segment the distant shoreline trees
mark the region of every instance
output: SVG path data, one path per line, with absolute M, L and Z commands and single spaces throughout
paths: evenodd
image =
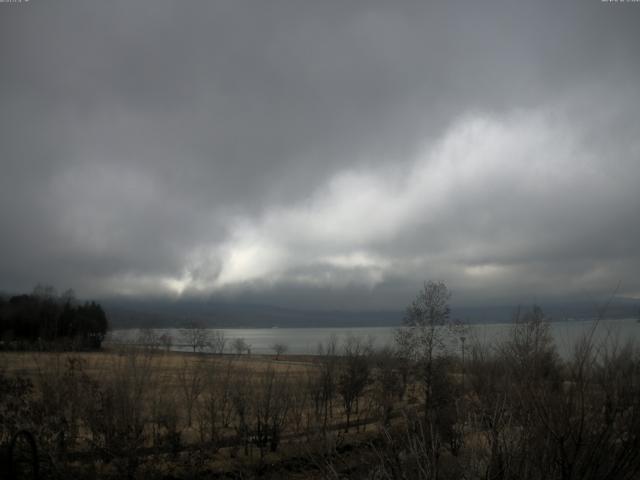
M 94 301 L 81 303 L 77 302 L 73 290 L 68 290 L 58 296 L 52 287 L 45 287 L 38 285 L 31 294 L 22 294 L 0 299 L 0 348 L 46 348 L 47 344 L 65 345 L 74 349 L 99 349 L 108 329 L 108 320 L 102 307 Z

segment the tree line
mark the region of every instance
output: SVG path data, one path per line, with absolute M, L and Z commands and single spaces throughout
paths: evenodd
M 99 349 L 108 329 L 107 317 L 101 305 L 93 301 L 78 303 L 72 290 L 68 290 L 59 295 L 52 287 L 37 286 L 32 293 L 16 295 L 9 297 L 0 297 L 0 346 L 5 349 L 26 348 L 45 348 L 55 346 L 63 346 L 82 349 Z

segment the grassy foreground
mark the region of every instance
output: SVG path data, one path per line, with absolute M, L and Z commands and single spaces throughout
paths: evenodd
M 640 472 L 640 355 L 633 344 L 605 343 L 596 345 L 587 335 L 568 361 L 558 357 L 545 322 L 535 315 L 515 324 L 511 336 L 499 345 L 484 345 L 468 340 L 465 358 L 444 354 L 410 356 L 402 349 L 376 351 L 363 339 L 350 338 L 340 346 L 332 339 L 314 356 L 203 355 L 168 352 L 158 348 L 130 348 L 90 352 L 0 352 L 0 447 L 3 475 L 32 474 L 37 467 L 39 478 L 264 478 L 575 479 L 637 479 Z M 35 454 L 27 441 L 16 432 L 28 432 L 37 445 Z M 434 337 L 417 337 L 425 346 Z M 13 459 L 9 459 L 8 449 L 14 443 Z

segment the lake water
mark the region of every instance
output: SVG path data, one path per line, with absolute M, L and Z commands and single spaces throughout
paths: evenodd
M 281 343 L 287 346 L 287 354 L 313 354 L 317 353 L 319 343 L 325 343 L 334 334 L 341 343 L 350 335 L 365 338 L 371 338 L 376 348 L 393 344 L 396 327 L 360 327 L 356 328 L 303 328 L 217 329 L 224 333 L 229 351 L 233 339 L 242 338 L 251 346 L 251 352 L 257 354 L 273 354 L 272 344 Z M 640 340 L 640 323 L 635 319 L 609 319 L 598 322 L 593 338 L 597 342 L 607 341 L 623 343 L 629 340 Z M 551 332 L 560 354 L 566 357 L 572 352 L 576 341 L 594 328 L 594 321 L 567 321 L 551 322 Z M 465 334 L 467 346 L 474 341 L 486 344 L 495 344 L 506 336 L 512 328 L 511 324 L 476 324 L 468 326 Z M 111 331 L 106 341 L 113 344 L 134 344 L 139 336 L 139 329 Z M 157 335 L 168 334 L 174 343 L 172 349 L 178 351 L 189 351 L 190 347 L 182 340 L 183 336 L 180 329 L 155 329 Z M 454 350 L 460 346 L 456 334 L 449 347 Z

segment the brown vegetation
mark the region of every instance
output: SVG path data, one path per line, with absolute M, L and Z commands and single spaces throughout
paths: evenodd
M 330 338 L 313 357 L 281 357 L 171 353 L 158 346 L 94 353 L 45 353 L 5 352 L 0 358 L 0 446 L 7 446 L 19 431 L 30 431 L 37 441 L 40 476 L 55 478 L 186 478 L 217 475 L 232 478 L 268 477 L 340 478 L 599 479 L 634 479 L 640 470 L 640 354 L 630 345 L 595 345 L 589 336 L 579 343 L 572 358 L 564 361 L 557 356 L 542 310 L 535 308 L 516 313 L 511 336 L 499 345 L 486 346 L 470 341 L 464 366 L 460 358 L 434 346 L 445 331 L 432 328 L 431 319 L 442 328 L 444 308 L 432 316 L 413 316 L 413 333 L 406 333 L 400 348 L 375 351 L 365 339 L 349 338 L 342 345 Z M 408 355 L 406 345 L 416 346 Z

